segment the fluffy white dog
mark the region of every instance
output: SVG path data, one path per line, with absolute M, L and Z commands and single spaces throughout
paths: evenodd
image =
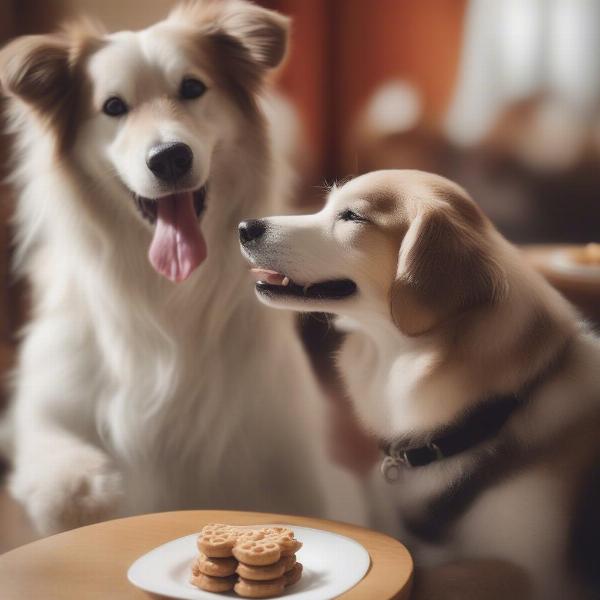
M 15 450 L 11 492 L 25 505 L 39 531 L 49 533 L 117 515 L 181 508 L 250 509 L 358 518 L 357 494 L 347 492 L 353 481 L 326 463 L 322 437 L 322 399 L 288 314 L 273 314 L 258 303 L 237 246 L 237 223 L 241 218 L 270 212 L 285 183 L 278 182 L 271 155 L 269 130 L 260 108 L 259 94 L 266 72 L 280 63 L 286 49 L 287 19 L 241 0 L 204 1 L 178 7 L 166 20 L 140 32 L 105 33 L 81 22 L 53 35 L 19 37 L 0 53 L 0 83 L 9 100 L 9 117 L 19 146 L 15 180 L 21 189 L 17 213 L 18 259 L 32 286 L 33 307 L 15 374 Z M 336 496 L 346 498 L 333 513 L 325 509 Z

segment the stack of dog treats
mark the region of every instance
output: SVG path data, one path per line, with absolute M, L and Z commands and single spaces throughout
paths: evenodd
M 200 554 L 193 564 L 191 583 L 201 589 L 216 593 L 227 592 L 233 590 L 240 596 L 250 598 L 271 598 L 282 594 L 285 588 L 298 582 L 302 574 L 302 564 L 297 562 L 295 554 L 303 544 L 296 540 L 292 529 L 281 527 L 239 527 L 221 524 L 209 524 L 203 528 L 197 540 L 197 544 Z

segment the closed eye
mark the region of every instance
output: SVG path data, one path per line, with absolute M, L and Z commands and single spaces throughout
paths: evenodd
M 347 208 L 338 215 L 338 219 L 344 221 L 349 221 L 363 223 L 368 223 L 369 221 L 368 219 L 353 211 Z

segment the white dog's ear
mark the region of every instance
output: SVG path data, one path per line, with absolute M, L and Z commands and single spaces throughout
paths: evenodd
M 18 97 L 45 112 L 49 111 L 52 106 L 60 102 L 70 83 L 69 48 L 64 38 L 53 35 L 30 35 L 17 38 L 6 46 L 0 52 L 0 85 L 5 94 Z
M 215 67 L 227 68 L 228 59 L 235 61 L 237 70 L 253 71 L 252 75 L 257 79 L 269 69 L 275 68 L 281 63 L 286 53 L 290 20 L 277 12 L 260 7 L 246 0 L 197 0 L 181 4 L 174 9 L 169 16 L 169 20 L 185 25 L 195 25 L 203 39 L 212 40 L 216 46 Z
M 179 5 L 171 13 L 168 20 L 195 29 L 193 39 L 204 56 L 208 58 L 214 78 L 227 89 L 243 110 L 249 109 L 252 113 L 256 108 L 256 95 L 265 79 L 266 73 L 281 63 L 286 53 L 289 24 L 289 19 L 278 13 L 258 6 L 245 0 L 196 0 Z
M 62 101 L 68 90 L 72 89 L 78 66 L 83 58 L 100 45 L 100 40 L 105 31 L 99 23 L 87 18 L 79 18 L 64 25 L 60 31 L 54 34 L 21 36 L 13 40 L 0 50 L 0 87 L 5 94 L 15 96 L 33 105 L 39 106 L 42 110 Z
M 290 19 L 276 12 L 260 7 L 244 0 L 229 0 L 224 2 L 220 21 L 220 28 L 228 35 L 235 39 L 245 48 L 255 64 L 264 69 L 271 69 L 277 67 L 282 61 L 286 53 Z
M 403 333 L 410 336 L 417 336 L 430 331 L 447 320 L 468 310 L 497 302 L 505 294 L 506 282 L 504 272 L 492 257 L 487 245 L 486 239 L 480 229 L 483 225 L 483 221 L 479 225 L 462 223 L 451 210 L 433 209 L 417 217 L 411 224 L 400 246 L 396 278 L 391 289 L 391 311 L 394 322 Z
M 76 125 L 78 113 L 83 103 L 82 99 L 84 84 L 84 79 L 80 71 L 83 59 L 98 47 L 100 28 L 88 20 L 79 20 L 68 25 L 59 33 L 48 35 L 31 35 L 18 37 L 0 50 L 0 91 L 7 96 L 20 99 L 34 109 L 51 128 L 56 132 L 61 143 L 67 142 Z

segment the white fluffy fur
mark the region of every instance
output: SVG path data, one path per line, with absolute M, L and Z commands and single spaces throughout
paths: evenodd
M 273 188 L 289 192 L 290 182 L 277 181 L 269 155 L 262 154 L 253 130 L 225 93 L 215 89 L 204 105 L 173 113 L 161 112 L 160 101 L 148 100 L 146 120 L 114 130 L 119 126 L 101 113 L 82 124 L 69 158 L 56 156 L 52 136 L 19 99 L 12 100 L 10 118 L 19 143 L 15 181 L 21 189 L 16 218 L 20 267 L 33 285 L 33 315 L 24 335 L 14 379 L 14 470 L 10 486 L 41 532 L 48 533 L 118 515 L 183 508 L 247 509 L 334 516 L 360 522 L 362 508 L 352 480 L 329 464 L 322 439 L 323 400 L 294 329 L 292 315 L 274 314 L 256 302 L 246 268 L 237 248 L 237 222 L 273 210 Z M 208 244 L 208 258 L 187 281 L 174 286 L 153 271 L 146 257 L 151 231 L 136 213 L 123 181 L 141 194 L 150 194 L 144 154 L 150 140 L 183 138 L 202 159 L 197 181 L 209 180 L 207 208 L 202 227 Z M 188 33 L 191 26 L 171 20 L 143 32 L 117 34 L 89 61 L 96 105 L 122 85 L 135 87 L 139 103 L 169 74 L 175 86 L 185 64 L 176 42 L 179 29 Z

